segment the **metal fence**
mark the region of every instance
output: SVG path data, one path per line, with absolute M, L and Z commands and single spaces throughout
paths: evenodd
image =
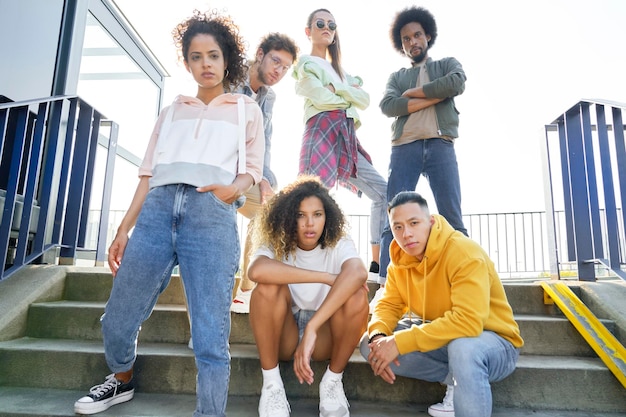
M 464 215 L 464 221 L 470 238 L 480 244 L 489 255 L 502 279 L 545 277 L 550 275 L 550 260 L 549 247 L 547 243 L 546 220 L 545 212 L 518 212 L 516 213 L 493 213 Z M 371 259 L 368 215 L 348 215 L 351 236 L 363 261 L 368 265 Z M 95 249 L 99 224 L 100 212 L 93 209 L 90 213 L 87 232 L 86 247 Z M 110 211 L 109 216 L 109 225 L 107 229 L 107 248 L 114 237 L 117 227 L 121 221 L 125 211 Z M 565 241 L 564 212 L 556 212 L 557 224 L 557 238 L 559 247 L 567 248 Z M 248 220 L 244 217 L 238 214 L 240 240 L 244 242 Z
M 551 124 L 545 126 L 545 145 L 542 152 L 544 160 L 547 212 L 552 213 L 555 207 L 565 207 L 564 223 L 567 238 L 563 245 L 552 252 L 551 272 L 556 273 L 563 260 L 576 263 L 579 280 L 595 281 L 598 271 L 608 270 L 626 280 L 624 244 L 624 225 L 626 213 L 622 210 L 626 205 L 626 127 L 623 122 L 626 104 L 602 100 L 581 100 L 556 118 Z M 549 216 L 548 228 L 549 244 L 556 240 L 556 220 Z
M 73 259 L 77 247 L 81 246 L 84 238 L 83 227 L 87 220 L 86 216 L 91 194 L 96 149 L 99 136 L 105 131 L 109 133 L 108 141 L 116 141 L 111 134 L 116 124 L 107 120 L 93 107 L 77 96 L 58 96 L 15 102 L 0 95 L 0 255 L 3 267 L 0 271 L 0 280 L 8 277 L 27 264 L 38 261 L 50 251 L 59 248 L 59 259 Z M 108 224 L 105 215 L 103 223 Z

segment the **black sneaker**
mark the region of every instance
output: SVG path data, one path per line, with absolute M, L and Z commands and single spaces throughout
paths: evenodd
M 123 383 L 115 378 L 115 374 L 109 374 L 106 378 L 103 384 L 93 386 L 90 390 L 89 394 L 76 401 L 74 405 L 74 412 L 78 414 L 95 414 L 106 410 L 114 405 L 131 400 L 134 395 L 134 378 L 127 383 Z
M 379 273 L 379 265 L 376 261 L 372 261 L 370 265 L 370 267 L 369 272 L 377 274 Z

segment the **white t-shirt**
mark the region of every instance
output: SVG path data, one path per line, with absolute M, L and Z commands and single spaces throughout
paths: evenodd
M 299 268 L 317 271 L 322 271 L 337 274 L 341 271 L 342 264 L 349 259 L 360 257 L 354 243 L 350 238 L 344 237 L 339 241 L 335 247 L 322 249 L 320 245 L 310 251 L 306 251 L 296 248 L 295 254 L 289 254 L 282 262 Z M 294 313 L 300 310 L 317 310 L 323 302 L 331 288 L 329 285 L 318 283 L 301 283 L 297 284 L 289 284 L 289 287 L 293 301 L 292 310 Z M 274 259 L 273 251 L 267 247 L 262 247 L 257 250 L 253 257 L 262 256 L 266 256 L 271 259 Z

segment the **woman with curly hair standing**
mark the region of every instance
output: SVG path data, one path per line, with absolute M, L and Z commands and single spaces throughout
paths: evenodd
M 116 278 L 101 321 L 106 361 L 112 373 L 75 403 L 75 413 L 95 414 L 134 397 L 133 367 L 136 359 L 137 338 L 142 323 L 148 318 L 161 292 L 167 287 L 174 267 L 179 265 L 188 303 L 197 369 L 197 404 L 194 417 L 225 416 L 230 372 L 229 338 L 230 332 L 230 307 L 235 273 L 239 265 L 240 251 L 235 212 L 242 202 L 241 196 L 254 184 L 261 181 L 264 151 L 263 118 L 258 105 L 245 95 L 228 93 L 245 79 L 247 69 L 244 44 L 237 27 L 230 18 L 213 12 L 203 13 L 195 11 L 193 16 L 179 24 L 173 31 L 173 36 L 185 66 L 197 84 L 196 97 L 178 96 L 172 105 L 164 109 L 156 123 L 139 174 L 140 180 L 132 202 L 109 249 L 108 264 Z
M 279 360 L 293 360 L 294 372 L 300 383 L 313 384 L 314 377 L 310 360 L 329 360 L 329 365 L 319 384 L 320 400 L 320 416 L 349 416 L 348 403 L 343 388 L 342 378 L 343 372 L 365 328 L 369 311 L 366 287 L 367 271 L 357 252 L 353 241 L 345 233 L 346 220 L 339 206 L 319 180 L 315 177 L 303 176 L 277 194 L 263 209 L 260 217 L 256 219 L 253 239 L 257 248 L 248 270 L 249 278 L 257 284 L 251 295 L 250 320 L 259 354 L 263 377 L 263 384 L 259 405 L 259 416 L 264 417 L 278 417 L 289 416 L 290 410 L 278 365 Z

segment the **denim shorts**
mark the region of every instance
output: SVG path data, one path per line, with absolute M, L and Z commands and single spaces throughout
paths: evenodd
M 305 328 L 308 323 L 316 311 L 314 310 L 300 310 L 294 313 L 294 318 L 298 327 L 299 335 L 299 341 L 302 339 Z

